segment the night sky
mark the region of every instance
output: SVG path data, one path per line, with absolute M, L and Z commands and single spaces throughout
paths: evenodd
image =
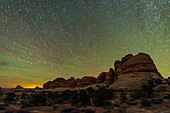
M 0 87 L 15 87 L 18 83 L 25 87 L 34 87 L 37 85 L 42 86 L 44 82 L 60 77 L 68 78 L 72 76 L 80 78 L 84 76 L 98 76 L 101 72 L 106 71 L 114 65 L 114 61 L 120 59 L 128 53 L 136 54 L 140 52 L 144 52 L 150 55 L 162 76 L 166 77 L 170 76 L 170 43 L 169 24 L 170 10 L 169 8 L 170 0 L 0 0 Z

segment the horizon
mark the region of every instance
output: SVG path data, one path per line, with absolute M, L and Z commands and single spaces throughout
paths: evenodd
M 127 54 L 131 54 L 135 55 L 140 52 L 149 54 L 161 75 L 165 78 L 170 77 L 170 69 L 169 71 L 170 63 L 170 51 L 169 53 L 170 45 L 169 31 L 168 24 L 169 26 L 168 6 L 169 0 L 162 1 L 146 0 L 141 1 L 115 0 L 111 1 L 103 0 L 91 1 L 81 0 L 77 1 L 71 0 L 70 1 L 64 0 L 37 1 L 31 0 L 27 1 L 27 0 L 22 1 L 18 0 L 12 1 L 1 0 L 0 3 L 0 61 L 0 87 L 10 87 L 14 88 L 18 85 L 29 88 L 36 86 L 42 87 L 45 82 L 54 80 L 54 79 L 59 77 L 68 78 L 72 77 L 81 78 L 84 76 L 92 76 L 97 77 L 102 72 L 108 71 L 110 67 L 114 69 L 114 61 L 119 60 Z

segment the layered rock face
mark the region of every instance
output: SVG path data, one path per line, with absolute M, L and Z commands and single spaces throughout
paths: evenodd
M 46 89 L 50 89 L 62 87 L 68 87 L 72 88 L 79 87 L 85 87 L 89 85 L 92 85 L 96 83 L 100 83 L 111 84 L 114 80 L 114 71 L 111 67 L 109 71 L 110 72 L 102 72 L 97 78 L 97 79 L 94 77 L 86 76 L 80 79 L 76 79 L 76 81 L 74 77 L 72 77 L 67 80 L 66 80 L 63 78 L 58 78 L 52 81 L 49 81 L 43 85 L 43 88 Z
M 66 80 L 63 78 L 58 78 L 53 81 L 50 81 L 44 84 L 43 87 L 43 88 L 48 89 L 50 89 L 60 87 L 72 87 L 70 88 L 79 87 L 84 87 L 88 85 L 92 85 L 92 84 L 96 83 L 96 78 L 92 77 L 88 76 L 90 77 L 85 76 L 87 77 L 83 77 L 82 79 L 76 79 L 76 80 L 71 77 L 70 79 Z
M 104 83 L 102 82 L 110 84 L 114 82 L 115 76 L 114 70 L 111 68 L 110 67 L 109 72 L 103 72 L 97 77 L 96 82 L 99 83 Z
M 114 68 L 115 66 L 115 75 L 117 78 L 117 79 L 110 87 L 110 89 L 125 90 L 140 90 L 142 87 L 142 85 L 147 84 L 149 80 L 156 79 L 163 79 L 157 69 L 153 61 L 149 55 L 144 53 L 140 53 L 134 56 L 131 54 L 129 54 L 122 58 L 121 61 L 115 61 Z
M 66 80 L 63 78 L 58 78 L 53 81 L 50 81 L 44 84 L 43 87 L 44 88 L 48 89 L 51 88 L 65 87 L 72 88 L 81 87 L 85 87 L 89 85 L 102 84 L 111 84 L 109 88 L 115 90 L 142 90 L 142 86 L 145 85 L 147 85 L 149 80 L 158 79 L 164 80 L 163 79 L 163 78 L 158 71 L 153 61 L 149 55 L 144 53 L 140 53 L 134 56 L 131 54 L 129 54 L 124 57 L 119 61 L 120 60 L 115 61 L 114 65 L 115 71 L 111 68 L 110 67 L 109 72 L 103 72 L 96 78 L 87 76 L 80 79 L 76 79 L 73 77 L 72 77 L 67 80 Z

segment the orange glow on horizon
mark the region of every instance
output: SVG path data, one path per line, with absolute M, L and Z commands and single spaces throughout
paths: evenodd
M 34 86 L 23 86 L 23 88 L 33 89 L 38 86 L 39 88 L 43 88 L 43 86 L 40 86 L 36 85 Z

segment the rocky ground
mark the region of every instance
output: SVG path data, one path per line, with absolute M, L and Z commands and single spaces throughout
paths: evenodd
M 140 102 L 140 100 L 136 100 L 133 102 L 137 104 L 132 105 L 132 103 L 130 106 L 128 102 L 125 102 L 118 105 L 115 105 L 107 107 L 101 107 L 89 106 L 85 106 L 77 108 L 77 109 L 69 104 L 61 104 L 63 105 L 57 104 L 53 106 L 39 106 L 31 107 L 21 108 L 21 105 L 19 105 L 9 104 L 9 106 L 5 106 L 3 107 L 7 110 L 0 110 L 0 113 L 14 113 L 17 111 L 22 110 L 26 112 L 17 112 L 20 113 L 94 113 L 92 112 L 78 112 L 80 111 L 89 109 L 95 111 L 95 113 L 170 113 L 170 99 L 166 99 L 168 100 L 165 100 L 159 104 L 150 103 L 150 105 L 142 106 Z M 66 109 L 70 109 L 68 108 L 73 108 L 73 111 L 71 112 L 62 112 L 62 110 Z M 15 112 L 13 112 L 11 111 L 15 111 Z M 151 100 L 150 98 L 149 100 Z
M 21 108 L 21 106 L 19 105 L 10 105 L 7 107 L 4 108 L 7 110 L 0 110 L 0 113 L 5 113 L 9 111 L 13 111 L 20 110 L 29 111 L 31 113 L 62 113 L 60 112 L 64 109 L 71 108 L 76 108 L 74 107 L 73 107 L 69 104 L 65 104 L 61 105 L 55 105 L 55 107 L 43 106 L 33 107 Z M 71 112 L 72 113 L 79 113 L 78 110 L 86 109 L 90 109 L 95 111 L 95 113 L 108 113 L 106 112 L 110 113 L 108 112 L 115 113 L 120 113 L 112 108 L 108 109 L 107 109 L 103 107 L 102 107 L 86 106 L 84 107 L 79 108 L 78 107 L 77 112 Z M 70 112 L 66 112 L 69 113 L 70 113 Z M 93 112 L 88 112 L 91 113 Z

